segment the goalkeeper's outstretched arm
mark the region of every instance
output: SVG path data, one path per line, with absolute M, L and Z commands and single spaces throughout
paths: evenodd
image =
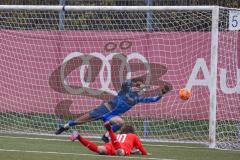
M 143 103 L 148 103 L 155 102 L 161 99 L 162 96 L 172 90 L 172 86 L 168 85 L 164 85 L 164 86 L 160 91 L 157 96 L 153 96 L 147 97 L 139 96 L 138 98 L 138 102 Z
M 138 98 L 138 102 L 143 103 L 150 103 L 155 102 L 161 99 L 161 96 L 157 95 L 159 96 L 146 97 L 140 96 Z

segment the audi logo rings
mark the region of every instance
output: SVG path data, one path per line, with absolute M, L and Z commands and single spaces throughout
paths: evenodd
M 60 73 L 61 81 L 66 91 L 70 93 L 70 94 L 77 95 L 81 94 L 85 91 L 92 95 L 99 95 L 105 91 L 115 95 L 117 94 L 117 91 L 113 90 L 114 89 L 109 88 L 109 86 L 111 82 L 111 76 L 112 71 L 111 70 L 111 66 L 110 62 L 113 58 L 113 57 L 118 59 L 122 62 L 120 65 L 119 69 L 119 73 L 120 83 L 121 83 L 127 78 L 127 79 L 131 79 L 132 77 L 131 72 L 131 68 L 129 62 L 130 61 L 135 59 L 140 61 L 144 64 L 146 71 L 148 75 L 145 82 L 147 86 L 148 85 L 150 84 L 151 73 L 151 69 L 150 65 L 147 60 L 144 56 L 137 52 L 132 52 L 132 53 L 125 56 L 119 53 L 111 53 L 106 56 L 101 53 L 95 52 L 89 54 L 85 54 L 78 52 L 72 52 L 64 58 L 63 63 L 62 62 Z M 64 74 L 66 66 L 70 60 L 74 59 L 75 58 L 81 58 L 82 62 L 81 66 L 79 68 L 80 79 L 82 86 L 83 87 L 76 88 L 72 88 L 68 83 Z M 101 68 L 99 72 L 99 76 L 101 88 L 97 89 L 98 90 L 90 88 L 89 87 L 90 83 L 89 82 L 91 78 L 93 68 L 90 65 L 90 60 L 94 57 L 98 59 L 102 62 Z M 85 69 L 88 68 L 87 83 L 85 80 Z M 127 76 L 128 77 L 124 77 L 124 69 L 127 68 Z M 104 74 L 105 68 L 106 66 L 106 74 Z

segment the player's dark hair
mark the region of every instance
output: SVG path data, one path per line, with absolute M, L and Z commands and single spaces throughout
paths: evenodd
M 120 134 L 124 134 L 133 133 L 134 135 L 135 131 L 135 130 L 133 126 L 129 125 L 124 125 L 121 130 L 120 133 Z
M 135 83 L 138 82 L 142 82 L 143 84 L 144 80 L 142 78 L 138 77 L 136 78 L 131 79 L 131 81 Z
M 131 80 L 135 85 L 135 87 L 140 87 L 140 85 L 144 83 L 144 80 L 142 78 L 138 77 L 139 78 L 135 78 Z

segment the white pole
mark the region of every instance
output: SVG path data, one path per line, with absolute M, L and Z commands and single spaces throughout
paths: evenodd
M 211 11 L 215 6 L 66 6 L 65 8 L 66 12 L 67 10 L 76 11 L 90 11 L 88 10 L 95 11 L 155 11 L 162 10 L 160 11 L 175 10 L 180 10 L 178 11 L 186 10 L 190 10 L 188 11 L 195 10 L 209 10 Z
M 209 148 L 215 148 L 216 144 L 216 117 L 217 99 L 217 91 L 216 93 L 217 87 L 217 72 L 218 54 L 218 31 L 219 13 L 219 7 L 215 7 L 212 11 L 212 20 L 211 39 L 211 82 L 210 87 L 211 85 L 210 92 L 210 99 L 209 118 Z
M 60 11 L 64 9 L 66 11 L 155 11 L 162 10 L 160 11 L 175 10 L 180 10 L 178 11 L 186 10 L 190 10 L 188 11 L 195 10 L 210 11 L 217 6 L 68 6 L 50 5 L 0 5 L 0 10 L 43 10 L 56 11 Z
M 28 10 L 43 11 L 61 11 L 63 8 L 63 6 L 53 5 L 55 6 L 51 5 L 47 6 L 49 5 L 0 5 L 0 10 Z

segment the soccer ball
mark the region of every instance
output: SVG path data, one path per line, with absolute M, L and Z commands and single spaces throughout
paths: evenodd
M 180 88 L 179 95 L 182 100 L 188 100 L 189 99 L 191 95 L 191 91 L 185 88 L 182 88 L 181 90 Z

